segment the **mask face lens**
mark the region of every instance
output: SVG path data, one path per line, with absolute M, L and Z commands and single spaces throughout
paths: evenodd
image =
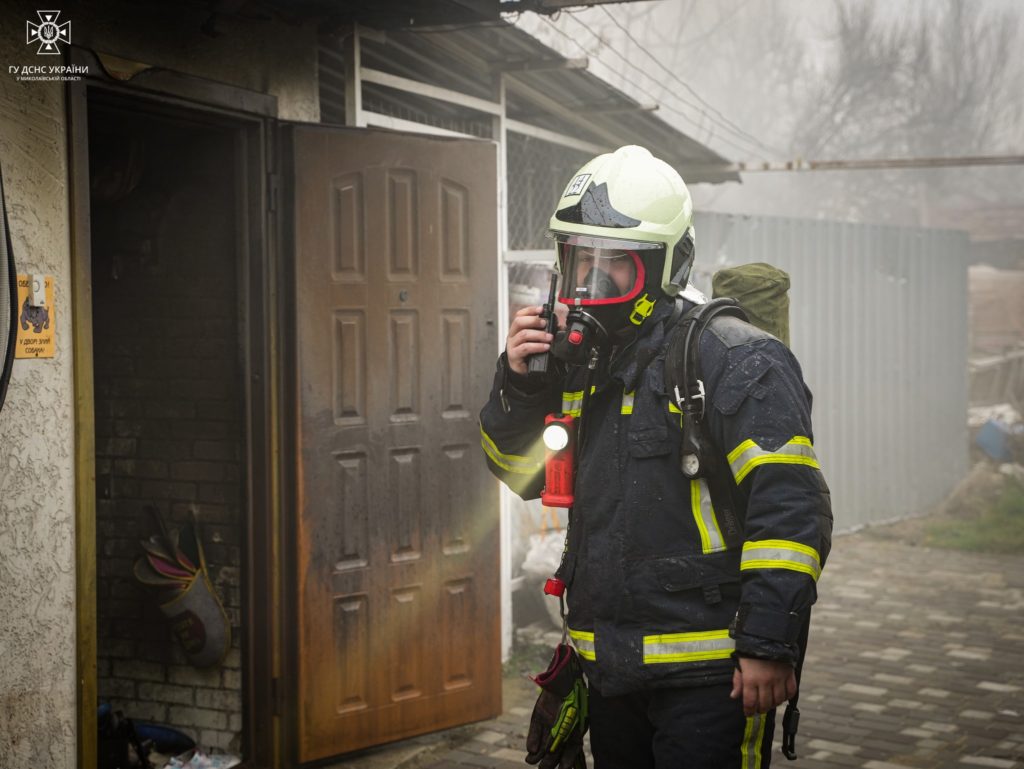
M 624 251 L 605 249 L 579 249 L 576 255 L 576 269 L 575 290 L 576 298 L 585 299 L 600 299 L 621 297 L 630 292 L 636 283 L 637 265 L 631 253 Z
M 589 305 L 625 302 L 637 296 L 644 285 L 645 272 L 642 254 L 661 248 L 661 244 L 622 241 L 576 236 L 567 237 L 555 235 L 558 240 L 558 256 L 562 279 L 559 297 L 562 302 L 569 305 Z

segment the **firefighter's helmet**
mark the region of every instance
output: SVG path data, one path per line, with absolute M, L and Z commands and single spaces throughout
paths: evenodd
M 557 243 L 558 265 L 561 275 L 560 302 L 603 317 L 603 322 L 615 327 L 626 317 L 639 324 L 658 297 L 675 295 L 685 287 L 694 257 L 694 240 L 692 200 L 682 177 L 670 166 L 640 146 L 624 146 L 612 153 L 600 155 L 582 167 L 570 180 L 550 221 L 550 231 Z

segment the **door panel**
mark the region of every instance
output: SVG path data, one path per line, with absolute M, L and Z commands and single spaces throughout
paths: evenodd
M 307 761 L 493 716 L 500 712 L 500 621 L 497 489 L 479 458 L 476 411 L 487 396 L 496 341 L 496 147 L 488 142 L 438 140 L 383 132 L 296 127 L 291 129 L 295 254 L 297 563 L 299 759 Z

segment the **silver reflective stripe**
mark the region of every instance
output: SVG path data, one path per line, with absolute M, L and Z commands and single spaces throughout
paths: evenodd
M 643 641 L 644 654 L 643 659 L 645 664 L 694 662 L 729 658 L 735 647 L 735 641 L 729 637 L 728 629 L 718 630 L 644 636 Z
M 746 718 L 744 736 L 741 745 L 741 769 L 762 769 L 762 745 L 765 734 L 767 719 L 765 715 L 757 714 Z
M 820 469 L 810 440 L 803 436 L 795 436 L 776 451 L 768 451 L 761 448 L 754 440 L 746 440 L 734 449 L 727 457 L 737 485 L 756 467 L 763 464 L 777 463 L 784 464 L 801 464 Z
M 576 392 L 563 392 L 561 410 L 563 414 L 574 416 L 579 416 L 581 412 L 583 391 Z
M 583 390 L 572 392 L 563 391 L 562 395 L 562 405 L 561 409 L 563 414 L 579 417 L 581 413 L 583 394 Z M 596 386 L 591 386 L 591 393 L 595 392 Z
M 583 390 L 572 392 L 563 391 L 562 396 L 562 413 L 565 414 L 578 417 L 581 413 L 583 396 Z M 590 391 L 592 395 L 596 391 L 596 386 L 591 386 Z
M 713 508 L 709 489 L 703 479 L 691 480 L 691 504 L 692 512 L 700 534 L 703 553 L 718 552 L 727 548 L 718 524 Z
M 569 634 L 578 652 L 581 657 L 590 661 L 596 661 L 595 637 L 593 632 L 581 631 L 576 631 L 569 628 Z
M 622 398 L 620 414 L 624 415 L 628 415 L 632 414 L 634 401 L 634 392 L 625 393 L 624 391 Z
M 749 541 L 743 544 L 740 570 L 779 568 L 805 573 L 817 580 L 821 572 L 820 554 L 813 548 L 798 542 L 783 540 L 763 540 L 759 541 Z

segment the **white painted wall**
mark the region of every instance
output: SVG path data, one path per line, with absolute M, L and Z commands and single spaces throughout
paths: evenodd
M 74 434 L 69 205 L 64 86 L 57 82 L 18 82 L 8 70 L 9 66 L 60 63 L 57 57 L 39 57 L 25 42 L 25 21 L 37 19 L 36 5 L 0 0 L 0 162 L 3 168 L 12 241 L 19 273 L 44 273 L 54 276 L 57 353 L 51 360 L 16 361 L 0 426 L 0 768 L 71 769 L 76 763 Z M 201 8 L 105 3 L 99 9 L 65 9 L 61 20 L 70 20 L 73 44 L 277 96 L 280 118 L 313 121 L 319 118 L 315 28 L 258 21 L 221 22 L 216 39 L 198 31 L 207 14 Z
M 34 50 L 25 47 L 25 10 L 5 0 L 0 3 L 0 163 L 3 169 L 12 243 L 19 273 L 47 273 L 55 278 L 56 355 L 52 360 L 16 360 L 5 405 L 0 415 L 0 618 L 0 767 L 73 767 L 75 760 L 75 603 L 72 365 L 68 200 L 63 87 L 58 83 L 18 82 L 6 71 L 9 65 L 34 63 Z

